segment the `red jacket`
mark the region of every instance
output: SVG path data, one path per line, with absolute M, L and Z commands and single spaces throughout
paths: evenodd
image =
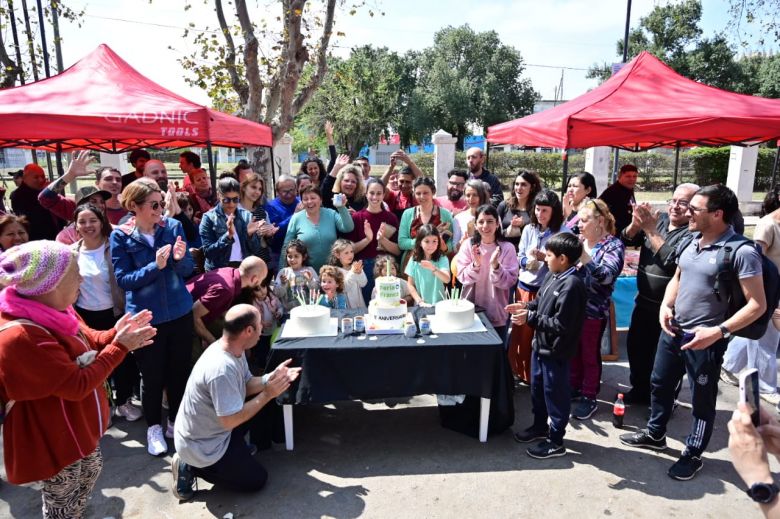
M 48 479 L 59 473 L 62 469 L 93 452 L 108 426 L 110 415 L 105 383 L 112 370 L 121 363 L 127 352 L 126 348 L 113 342 L 116 331 L 94 331 L 81 322 L 78 337 L 49 332 L 30 324 L 16 325 L 0 332 L 0 400 L 16 402 L 6 415 L 3 430 L 5 466 L 9 482 L 19 484 Z M 96 349 L 100 352 L 92 363 L 82 369 L 77 365 L 76 358 L 90 349 Z M 15 318 L 0 312 L 0 327 Z

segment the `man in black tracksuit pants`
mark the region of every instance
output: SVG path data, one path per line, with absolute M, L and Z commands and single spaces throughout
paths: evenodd
M 531 367 L 531 391 L 534 422 L 528 429 L 514 434 L 515 440 L 522 443 L 543 440 L 537 445 L 526 450 L 529 456 L 540 459 L 562 456 L 566 453 L 563 440 L 570 413 L 570 398 L 569 371 L 570 361 L 576 353 L 584 319 L 587 296 L 585 287 L 574 266 L 582 254 L 582 247 L 577 237 L 568 233 L 561 233 L 552 237 L 546 244 L 546 261 L 550 272 L 546 277 L 536 299 L 529 303 L 517 303 L 507 306 L 507 311 L 513 314 L 512 320 L 514 324 L 528 324 L 535 329 Z M 548 416 L 551 424 L 548 429 Z

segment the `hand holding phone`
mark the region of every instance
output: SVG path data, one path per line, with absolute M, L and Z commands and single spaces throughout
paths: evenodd
M 760 423 L 760 414 L 759 410 L 760 406 L 759 393 L 759 378 L 757 369 L 751 368 L 742 372 L 739 377 L 739 386 L 740 394 L 739 401 L 746 404 L 751 413 L 751 420 L 754 426 L 758 427 Z

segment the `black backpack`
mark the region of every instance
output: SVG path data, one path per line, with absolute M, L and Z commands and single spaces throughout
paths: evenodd
M 759 318 L 741 329 L 734 331 L 733 335 L 749 339 L 758 340 L 765 334 L 768 325 L 780 299 L 780 277 L 777 266 L 762 253 L 761 247 L 751 240 L 735 233 L 717 253 L 717 271 L 713 292 L 720 302 L 722 296 L 728 297 L 728 309 L 724 319 L 729 318 L 746 305 L 746 301 L 737 276 L 732 267 L 735 254 L 740 247 L 748 244 L 757 250 L 762 259 L 763 285 L 766 301 L 766 310 Z

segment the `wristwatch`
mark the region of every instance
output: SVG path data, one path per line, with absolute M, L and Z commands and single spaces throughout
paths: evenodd
M 726 326 L 722 324 L 718 326 L 722 334 L 722 338 L 727 339 L 731 338 L 731 333 Z
M 780 488 L 774 483 L 767 483 L 759 482 L 753 484 L 750 488 L 746 490 L 747 495 L 754 501 L 760 503 L 765 504 L 772 503 L 780 491 Z

